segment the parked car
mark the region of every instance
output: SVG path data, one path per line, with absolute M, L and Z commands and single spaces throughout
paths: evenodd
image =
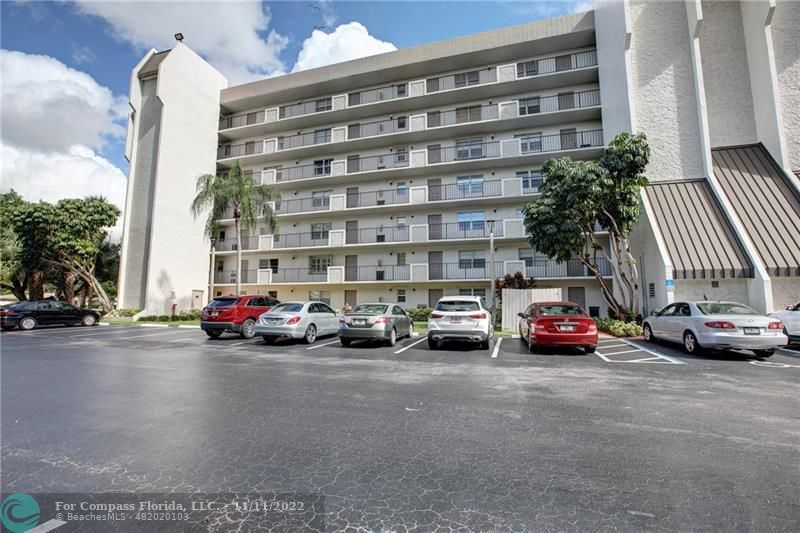
M 788 344 L 800 344 L 800 303 L 794 305 L 790 305 L 785 308 L 785 310 L 772 313 L 767 316 L 781 320 L 784 326 L 783 332 L 788 338 Z
M 643 334 L 646 341 L 663 340 L 682 343 L 686 351 L 691 354 L 699 353 L 704 349 L 738 349 L 749 350 L 759 357 L 770 357 L 778 347 L 788 344 L 788 338 L 782 331 L 784 326 L 781 321 L 766 316 L 743 304 L 734 302 L 689 301 L 673 303 L 645 319 L 643 323 Z
M 92 310 L 80 308 L 64 302 L 46 299 L 46 300 L 23 301 L 0 308 L 0 326 L 4 330 L 10 330 L 18 327 L 22 330 L 31 330 L 40 325 L 73 325 L 94 326 L 98 324 L 100 318 L 100 314 Z
M 266 342 L 270 343 L 281 337 L 287 337 L 295 339 L 301 339 L 308 344 L 313 343 L 318 337 L 338 333 L 339 317 L 333 309 L 324 302 L 312 301 L 310 302 L 285 302 L 275 306 L 268 312 L 261 315 L 255 327 L 255 333 L 262 336 Z
M 519 319 L 519 332 L 521 341 L 528 345 L 529 351 L 533 351 L 540 346 L 554 346 L 583 348 L 586 353 L 595 353 L 598 342 L 598 330 L 595 322 L 578 303 L 564 301 L 531 303 L 524 312 L 518 313 Z
M 339 335 L 342 346 L 349 346 L 353 340 L 364 339 L 382 341 L 393 347 L 398 339 L 406 336 L 411 337 L 413 330 L 413 322 L 403 309 L 397 304 L 375 303 L 358 304 L 352 311 L 347 313 L 339 319 Z
M 481 349 L 488 349 L 490 341 L 494 335 L 490 313 L 486 308 L 481 297 L 475 296 L 448 296 L 440 299 L 431 313 L 427 325 L 427 340 L 429 348 L 438 349 L 442 342 L 454 340 L 467 341 L 480 344 Z
M 249 339 L 256 335 L 255 328 L 259 316 L 268 311 L 274 306 L 280 303 L 277 299 L 263 295 L 246 295 L 242 296 L 234 296 L 216 297 L 202 310 L 201 319 L 201 328 L 210 338 L 216 338 L 225 332 L 239 333 L 242 338 Z

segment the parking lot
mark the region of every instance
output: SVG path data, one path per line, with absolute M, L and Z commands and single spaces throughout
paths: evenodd
M 784 349 L 765 361 L 737 352 L 688 357 L 679 347 L 603 337 L 596 353 L 546 349 L 532 354 L 518 338 L 498 338 L 487 351 L 463 344 L 430 351 L 424 337 L 404 338 L 393 347 L 356 343 L 345 349 L 335 337 L 320 338 L 311 346 L 288 340 L 271 345 L 230 335 L 211 340 L 198 329 L 103 326 L 2 333 L 2 417 L 3 491 L 145 491 L 149 492 L 236 491 L 307 491 L 325 496 L 327 529 L 405 530 L 410 529 L 609 531 L 675 530 L 792 531 L 800 521 L 800 354 Z

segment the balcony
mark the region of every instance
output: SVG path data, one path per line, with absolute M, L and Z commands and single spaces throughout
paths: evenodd
M 251 137 L 267 133 L 318 126 L 338 122 L 348 122 L 384 114 L 402 113 L 410 109 L 419 109 L 485 98 L 497 99 L 503 96 L 516 93 L 592 83 L 597 82 L 597 56 L 595 50 L 574 53 L 517 63 L 498 65 L 473 71 L 410 81 L 276 107 L 225 117 L 220 120 L 220 137 L 224 140 Z
M 329 246 L 329 231 L 314 231 L 312 232 L 291 233 L 283 234 L 275 234 L 272 239 L 272 249 L 311 247 L 324 246 Z
M 479 159 L 501 157 L 500 141 L 494 141 L 492 142 L 479 142 L 442 147 L 441 145 L 432 145 L 427 147 L 427 164 L 432 165 L 457 161 L 465 161 Z
M 218 150 L 217 159 L 221 160 L 222 159 L 237 158 L 246 156 L 262 154 L 264 153 L 264 142 L 260 140 L 258 141 L 251 141 L 239 144 L 230 144 L 219 147 Z
M 215 251 L 220 252 L 237 251 L 241 246 L 241 250 L 259 250 L 259 236 L 245 236 L 238 240 L 234 238 L 222 239 L 218 239 L 215 244 Z
M 428 185 L 427 190 L 427 202 L 459 200 L 481 198 L 497 197 L 503 195 L 503 180 L 491 180 L 489 181 L 479 181 L 456 183 L 441 185 Z
M 306 267 L 304 268 L 280 268 L 266 271 L 271 275 L 271 283 L 326 283 L 328 279 L 327 269 L 319 270 Z
M 218 270 L 214 272 L 214 284 L 236 284 L 237 270 L 224 270 L 220 271 Z M 246 284 L 253 284 L 258 283 L 258 270 L 248 270 L 250 269 L 242 271 L 241 283 Z
M 526 261 L 525 271 L 525 275 L 529 277 L 540 278 L 593 277 L 593 273 L 578 259 L 572 259 L 565 262 L 558 263 L 550 260 L 540 260 Z M 605 277 L 611 276 L 611 267 L 609 262 L 603 258 L 598 258 L 597 264 L 602 275 Z
M 410 242 L 410 231 L 409 226 L 382 226 L 371 228 L 349 228 L 345 230 L 345 245 L 356 244 L 388 243 L 391 242 Z
M 344 266 L 344 281 L 349 282 L 370 282 L 393 281 L 410 281 L 411 277 L 410 265 L 372 265 L 370 266 Z
M 285 200 L 281 200 L 275 203 L 275 212 L 280 215 L 303 212 L 326 211 L 330 211 L 330 197 L 320 197 L 298 198 Z
M 390 153 L 363 157 L 347 157 L 346 173 L 349 174 L 379 170 L 405 168 L 410 165 L 408 154 L 407 152 Z
M 491 104 L 487 105 L 477 105 L 442 111 L 431 111 L 426 114 L 426 125 L 427 129 L 450 126 L 488 120 L 495 120 L 499 118 L 499 108 L 498 104 Z
M 372 137 L 409 131 L 409 121 L 406 115 L 401 117 L 393 118 L 370 122 L 355 124 L 351 124 L 347 126 L 347 139 L 352 140 L 367 137 Z
M 330 143 L 332 138 L 330 128 L 309 132 L 288 136 L 282 136 L 277 138 L 277 144 L 276 149 L 279 151 Z
M 428 240 L 451 240 L 478 239 L 489 238 L 492 231 L 495 237 L 502 237 L 504 232 L 503 229 L 503 221 L 471 221 L 469 222 L 437 223 L 428 224 Z
M 332 175 L 331 159 L 327 159 L 311 164 L 279 168 L 275 170 L 275 182 L 284 182 L 323 177 Z
M 353 193 L 347 193 L 345 207 L 351 209 L 367 207 L 407 204 L 410 202 L 409 189 L 403 188 L 401 189 L 393 189 Z

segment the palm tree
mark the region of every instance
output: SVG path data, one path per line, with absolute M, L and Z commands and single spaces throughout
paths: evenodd
M 196 188 L 197 193 L 191 204 L 191 211 L 195 219 L 207 211 L 208 215 L 205 227 L 205 234 L 213 239 L 218 229 L 218 221 L 224 217 L 227 209 L 232 209 L 237 243 L 236 295 L 241 294 L 241 280 L 242 250 L 240 239 L 242 230 L 250 231 L 256 227 L 258 216 L 263 216 L 264 222 L 272 234 L 276 231 L 278 224 L 270 202 L 280 200 L 280 193 L 274 186 L 255 184 L 249 175 L 245 174 L 238 160 L 227 175 L 218 175 L 206 174 L 198 177 Z

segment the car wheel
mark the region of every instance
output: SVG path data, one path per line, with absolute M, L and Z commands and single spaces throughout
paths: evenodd
M 390 335 L 386 342 L 389 347 L 390 345 L 390 347 L 395 345 L 397 340 L 397 334 L 395 329 L 393 328 L 390 333 Z
M 82 318 L 81 323 L 82 326 L 88 326 L 86 327 L 98 325 L 97 324 L 97 320 L 95 316 L 91 314 L 87 314 Z
M 645 341 L 650 342 L 655 342 L 656 340 L 655 336 L 653 335 L 652 330 L 649 324 L 645 324 L 643 327 L 643 336 Z
M 437 350 L 440 346 L 439 342 L 429 337 L 427 341 L 429 349 L 433 350 Z
M 211 338 L 217 338 L 221 336 L 222 332 L 221 330 L 206 330 L 206 334 Z
M 763 349 L 759 350 L 753 350 L 753 353 L 758 357 L 766 358 L 771 356 L 775 353 L 775 349 Z
M 341 345 L 347 347 L 351 345 L 352 339 L 340 338 Z
M 34 329 L 37 325 L 36 319 L 32 317 L 24 317 L 19 323 L 19 328 L 26 331 Z
M 596 349 L 596 346 L 585 346 L 584 348 L 586 353 L 588 354 L 595 353 Z
M 306 344 L 312 344 L 316 339 L 317 334 L 316 327 L 312 324 L 307 327 L 303 339 Z
M 252 339 L 255 335 L 255 321 L 252 319 L 247 319 L 243 321 L 240 332 L 240 336 L 245 339 Z
M 692 354 L 696 354 L 701 352 L 702 348 L 698 342 L 693 332 L 688 331 L 684 333 L 684 348 L 687 353 Z

